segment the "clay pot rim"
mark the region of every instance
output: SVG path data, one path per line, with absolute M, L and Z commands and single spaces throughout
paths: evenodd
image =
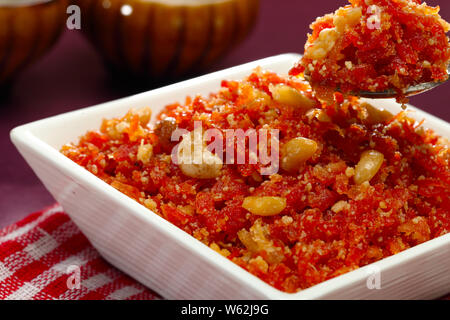
M 55 0 L 0 0 L 0 7 L 23 7 L 30 6 L 52 2 L 57 1 Z
M 169 7 L 180 7 L 193 6 L 191 7 L 204 6 L 213 5 L 232 1 L 234 0 L 126 0 L 128 1 L 123 4 L 126 5 L 133 5 L 133 3 L 141 3 L 156 4 Z M 102 0 L 109 2 L 114 1 L 116 0 Z

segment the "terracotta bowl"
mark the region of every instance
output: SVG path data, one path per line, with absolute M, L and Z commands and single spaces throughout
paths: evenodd
M 67 15 L 66 11 L 68 4 L 68 0 L 0 0 L 0 85 L 5 84 L 10 80 L 22 69 L 34 61 L 44 53 L 50 49 L 55 42 L 63 29 Z
M 82 29 L 109 64 L 122 71 L 152 79 L 169 78 L 177 77 L 209 67 L 235 45 L 245 38 L 255 23 L 259 7 L 259 0 L 74 0 L 73 2 L 81 7 L 82 15 Z

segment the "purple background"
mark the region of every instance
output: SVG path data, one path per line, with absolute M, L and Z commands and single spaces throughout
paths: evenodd
M 68 111 L 93 105 L 132 94 L 137 90 L 121 86 L 112 81 L 101 60 L 89 43 L 76 31 L 66 31 L 57 44 L 49 53 L 21 74 L 15 81 L 9 100 L 0 100 L 0 227 L 10 224 L 54 202 L 53 198 L 45 189 L 10 142 L 9 131 L 18 125 Z M 261 0 L 261 11 L 257 25 L 248 39 L 214 67 L 211 71 L 282 53 L 295 52 L 302 53 L 309 25 L 316 17 L 333 11 L 339 6 L 345 4 L 346 0 L 314 0 L 313 4 L 297 0 Z M 450 97 L 450 82 L 430 92 L 411 99 L 411 103 L 445 120 L 450 121 L 449 101 Z M 450 20 L 450 0 L 427 0 L 428 5 L 441 5 L 441 14 L 446 20 Z

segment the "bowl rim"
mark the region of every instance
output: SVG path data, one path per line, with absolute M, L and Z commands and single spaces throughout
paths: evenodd
M 38 136 L 40 131 L 45 132 L 46 127 L 50 124 L 79 118 L 98 111 L 107 111 L 116 105 L 122 103 L 127 103 L 131 108 L 137 99 L 146 97 L 150 100 L 152 96 L 169 93 L 173 90 L 187 90 L 192 85 L 216 79 L 225 79 L 240 73 L 246 74 L 257 66 L 268 67 L 277 63 L 289 61 L 297 61 L 301 56 L 297 54 L 283 54 L 255 61 L 174 84 L 164 87 L 86 108 L 79 109 L 22 125 L 13 129 L 10 134 L 12 142 L 17 146 L 26 146 L 34 152 L 44 158 L 47 162 L 78 180 L 81 184 L 86 183 L 112 199 L 110 201 L 119 202 L 130 208 L 129 213 L 139 217 L 174 241 L 179 245 L 199 255 L 207 261 L 257 292 L 271 299 L 315 299 L 324 297 L 332 291 L 344 289 L 366 279 L 371 274 L 373 266 L 384 272 L 402 265 L 436 250 L 442 250 L 450 245 L 450 233 L 433 239 L 373 263 L 330 279 L 308 288 L 295 293 L 287 293 L 277 289 L 242 268 L 166 220 L 114 188 L 99 178 L 60 153 L 58 149 Z M 450 124 L 445 121 L 409 105 L 410 110 L 417 111 L 420 116 L 425 116 L 450 133 Z

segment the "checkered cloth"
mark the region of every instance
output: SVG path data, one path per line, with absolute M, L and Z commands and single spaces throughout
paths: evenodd
M 42 211 L 31 214 L 23 220 L 0 231 L 0 299 L 11 299 L 15 300 L 30 299 L 38 300 L 61 299 L 113 300 L 126 299 L 153 300 L 159 298 L 156 294 L 122 273 L 103 260 L 76 226 L 64 212 L 58 204 Z

